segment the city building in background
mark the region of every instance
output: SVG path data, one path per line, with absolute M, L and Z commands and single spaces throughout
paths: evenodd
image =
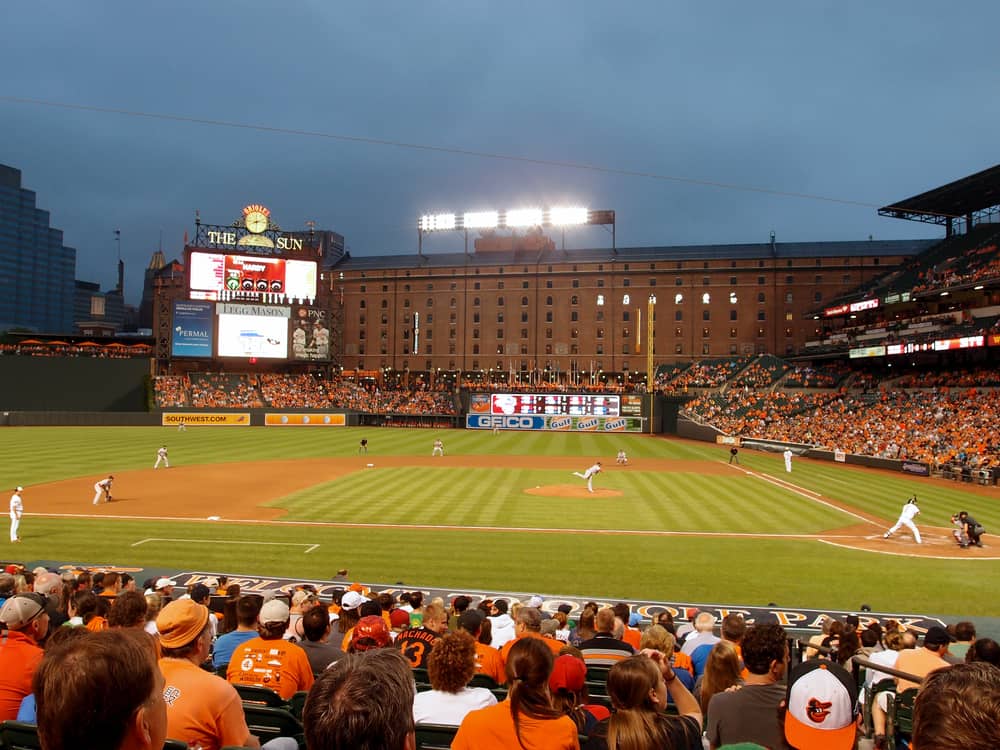
M 74 329 L 76 249 L 63 245 L 63 232 L 51 226 L 49 212 L 37 207 L 35 192 L 22 187 L 20 170 L 0 164 L 0 330 L 19 328 L 42 332 L 71 333 Z

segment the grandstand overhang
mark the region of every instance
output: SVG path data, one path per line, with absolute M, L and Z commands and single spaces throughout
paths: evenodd
M 912 197 L 898 201 L 878 209 L 878 215 L 946 226 L 949 236 L 955 231 L 957 224 L 964 224 L 966 231 L 977 224 L 986 222 L 991 217 L 1000 214 L 1000 164 L 985 170 Z

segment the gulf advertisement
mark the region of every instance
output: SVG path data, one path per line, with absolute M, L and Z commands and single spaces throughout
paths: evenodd
M 171 357 L 191 357 L 208 358 L 212 357 L 214 326 L 213 304 L 209 302 L 176 300 L 173 305 L 171 352 Z
M 185 413 L 165 412 L 161 414 L 161 425 L 166 426 L 177 426 L 182 423 L 188 426 L 250 426 L 251 422 L 250 413 L 246 412 L 236 413 L 204 412 L 189 412 Z
M 497 429 L 510 430 L 612 433 L 642 432 L 642 422 L 641 418 L 619 417 L 602 417 L 590 416 L 586 417 L 566 416 L 521 415 L 468 414 L 466 418 L 466 428 L 489 430 Z
M 347 425 L 344 413 L 311 413 L 307 414 L 295 413 L 265 413 L 264 426 L 291 426 L 320 427 L 343 426 Z

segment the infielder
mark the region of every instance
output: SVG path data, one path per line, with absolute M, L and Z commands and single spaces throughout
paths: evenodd
M 792 453 L 790 449 L 786 448 L 783 453 L 784 463 L 786 473 L 791 473 L 792 469 Z
M 24 488 L 18 485 L 10 499 L 9 507 L 10 523 L 10 539 L 11 543 L 21 542 L 18 534 L 20 521 L 23 513 L 23 505 L 21 495 Z
M 166 447 L 163 446 L 158 449 L 156 461 L 153 468 L 155 469 L 158 468 L 161 462 L 165 465 L 165 469 L 170 467 L 168 459 L 168 452 Z
M 583 473 L 573 472 L 573 475 L 583 479 L 587 480 L 587 484 L 588 492 L 593 493 L 593 477 L 602 471 L 601 462 L 597 462 L 590 467 Z
M 884 533 L 884 538 L 887 539 L 902 526 L 906 526 L 912 533 L 914 538 L 918 544 L 922 543 L 920 534 L 913 520 L 916 515 L 920 513 L 916 496 L 912 496 L 903 506 L 899 518 L 893 527 Z
M 94 484 L 95 495 L 93 500 L 93 504 L 96 505 L 100 502 L 102 495 L 105 497 L 107 502 L 111 502 L 111 488 L 113 481 L 113 475 L 109 475 L 107 478 Z
M 624 449 L 620 449 L 617 454 L 616 463 L 623 465 L 627 465 L 628 461 L 626 453 Z
M 436 439 L 433 444 L 432 456 L 444 456 L 443 443 L 441 439 Z

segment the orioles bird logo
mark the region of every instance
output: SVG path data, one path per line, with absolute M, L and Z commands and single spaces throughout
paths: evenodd
M 810 721 L 817 724 L 823 723 L 830 714 L 831 702 L 824 702 L 816 698 L 812 698 L 808 701 L 806 713 Z

